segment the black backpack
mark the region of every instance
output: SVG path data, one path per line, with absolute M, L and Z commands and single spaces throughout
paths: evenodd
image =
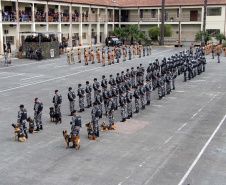
M 101 115 L 101 111 L 98 107 L 95 114 L 95 117 L 100 117 Z
M 23 109 L 22 112 L 21 120 L 23 120 L 27 119 L 27 110 L 25 109 Z
M 58 96 L 57 104 L 61 104 L 62 102 L 62 97 L 63 96 L 59 95 Z
M 111 110 L 116 110 L 117 107 L 115 106 L 117 106 L 115 101 L 113 99 L 112 101 L 112 105 Z
M 40 113 L 43 109 L 43 103 L 41 102 L 39 102 L 38 112 Z

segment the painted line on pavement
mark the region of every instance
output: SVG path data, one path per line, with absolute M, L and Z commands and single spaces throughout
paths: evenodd
M 4 77 L 1 77 L 0 79 L 5 79 L 13 77 L 18 76 L 24 75 L 26 73 L 21 73 L 23 74 L 18 74 Z
M 225 120 L 226 119 L 226 115 L 225 115 L 215 130 L 206 143 L 196 158 L 190 167 L 185 174 L 181 180 L 178 184 L 178 185 L 182 185 L 184 183 L 188 176 L 191 172 L 195 166 L 198 162 L 201 157 L 208 146 L 210 142 L 211 142 L 215 135 L 218 131 Z
M 19 80 L 22 81 L 27 80 L 40 77 L 41 77 L 45 75 L 40 75 L 38 76 L 37 76 L 26 78 Z
M 0 93 L 7 92 L 13 90 L 18 89 L 29 86 L 43 83 L 56 80 L 59 79 L 60 79 L 71 76 L 79 74 L 84 72 L 91 71 L 102 67 L 98 67 L 96 68 L 92 68 L 88 70 L 82 71 L 75 73 L 62 76 L 58 77 L 45 80 L 31 83 L 30 84 L 26 84 L 16 87 L 3 90 L 0 90 Z

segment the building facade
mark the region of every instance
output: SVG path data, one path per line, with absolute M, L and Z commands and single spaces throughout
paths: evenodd
M 161 25 L 161 3 L 154 0 L 147 1 L 123 0 L 118 1 L 110 0 L 105 0 L 101 1 L 95 0 L 80 1 L 74 0 L 69 1 L 65 0 L 37 1 L 32 0 L 28 2 L 24 0 L 1 0 L 0 5 L 1 9 L 0 14 L 0 54 L 3 54 L 3 43 L 10 42 L 12 50 L 17 50 L 24 40 L 27 35 L 20 33 L 26 31 L 55 31 L 62 32 L 56 35 L 59 41 L 67 40 L 69 46 L 84 45 L 94 43 L 103 43 L 107 37 L 114 28 L 132 24 L 136 25 L 140 28 L 142 32 L 148 35 L 148 29 L 152 27 Z M 180 0 L 166 0 L 165 14 L 164 18 L 166 24 L 172 25 L 173 36 L 164 40 L 167 42 L 177 41 L 186 42 L 195 41 L 195 34 L 202 29 L 204 9 L 203 1 L 199 0 L 182 1 Z M 206 26 L 207 32 L 213 35 L 220 33 L 225 34 L 226 8 L 226 0 L 208 0 Z

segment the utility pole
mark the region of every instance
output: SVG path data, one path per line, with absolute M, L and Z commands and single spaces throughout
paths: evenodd
M 202 38 L 202 44 L 200 45 L 204 46 L 206 44 L 205 41 L 205 35 L 206 21 L 206 14 L 207 4 L 207 0 L 204 0 L 204 9 L 203 22 Z
M 161 34 L 160 45 L 164 45 L 164 26 L 165 12 L 165 0 L 162 0 L 162 13 L 161 28 Z

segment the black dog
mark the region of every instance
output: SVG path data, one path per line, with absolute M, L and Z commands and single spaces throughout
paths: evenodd
M 51 122 L 54 122 L 55 120 L 56 124 L 60 121 L 61 124 L 61 120 L 60 115 L 55 113 L 54 108 L 55 107 L 51 107 L 49 108 L 50 110 L 50 114 L 49 112 L 50 116 Z

